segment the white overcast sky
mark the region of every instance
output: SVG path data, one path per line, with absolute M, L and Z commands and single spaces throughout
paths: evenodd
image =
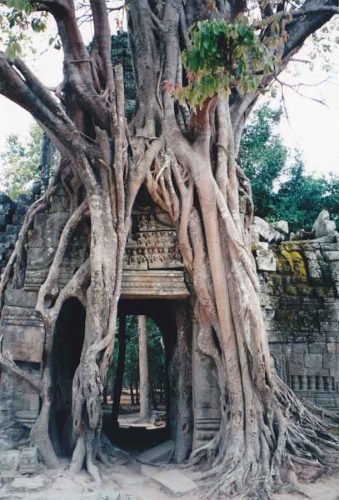
M 286 108 L 288 115 L 283 117 L 279 129 L 286 145 L 291 148 L 297 148 L 302 152 L 306 168 L 309 173 L 326 174 L 332 172 L 339 174 L 339 49 L 331 55 L 331 69 L 329 73 L 322 72 L 319 61 L 311 72 L 307 64 L 293 63 L 292 70 L 285 72 L 279 77 L 282 81 L 292 84 L 303 82 L 307 86 L 299 88 L 300 92 L 325 102 L 327 106 L 322 105 L 308 98 L 300 96 L 292 88 L 285 87 L 284 91 Z M 29 114 L 0 95 L 0 152 L 3 151 L 6 138 L 10 133 L 16 133 L 26 137 L 29 128 L 33 121 Z M 62 51 L 51 48 L 31 63 L 35 72 L 47 86 L 56 86 L 62 79 Z M 86 38 L 90 40 L 90 30 L 86 29 Z M 301 52 L 297 56 L 298 58 L 309 57 Z M 279 105 L 279 98 L 273 99 L 274 105 Z M 311 86 L 325 80 L 326 81 L 316 86 Z

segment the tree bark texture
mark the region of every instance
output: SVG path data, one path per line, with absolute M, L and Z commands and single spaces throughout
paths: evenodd
M 181 53 L 189 44 L 189 27 L 201 19 L 222 18 L 232 23 L 238 13 L 245 12 L 246 2 L 171 0 L 162 1 L 128 0 L 128 27 L 137 87 L 137 104 L 134 116 L 128 126 L 125 119 L 122 68 L 111 63 L 111 43 L 106 2 L 101 0 L 90 1 L 94 27 L 94 38 L 90 50 L 83 44 L 73 0 L 47 0 L 38 4 L 55 18 L 64 53 L 64 82 L 58 99 L 41 84 L 21 60 L 10 61 L 0 52 L 0 92 L 30 112 L 41 125 L 63 155 L 59 177 L 70 199 L 70 217 L 64 228 L 47 278 L 39 292 L 37 308 L 44 320 L 46 331 L 45 359 L 42 380 L 30 382 L 41 395 L 42 405 L 40 415 L 32 431 L 32 437 L 49 466 L 58 464 L 48 431 L 51 402 L 51 349 L 57 318 L 63 303 L 68 297 L 77 296 L 86 308 L 85 338 L 80 363 L 73 379 L 73 425 L 77 439 L 70 470 L 78 472 L 84 464 L 94 479 L 100 480 L 95 458 L 103 458 L 100 444 L 103 386 L 113 349 L 124 252 L 130 226 L 132 207 L 140 186 L 144 184 L 155 203 L 168 213 L 177 231 L 180 251 L 193 285 L 194 310 L 199 326 L 198 345 L 202 353 L 211 358 L 216 368 L 220 390 L 221 430 L 211 442 L 191 454 L 190 462 L 193 466 L 208 459 L 210 467 L 203 477 L 210 496 L 268 498 L 273 486 L 278 487 L 289 481 L 293 471 L 305 467 L 328 468 L 338 455 L 338 441 L 329 435 L 324 425 L 300 403 L 273 371 L 258 296 L 259 285 L 250 246 L 250 229 L 253 213 L 250 184 L 236 160 L 243 125 L 261 90 L 273 80 L 274 74 L 264 76 L 256 91 L 244 95 L 234 87 L 229 97 L 213 97 L 198 110 L 176 102 L 166 88 L 185 84 L 189 78 L 182 65 Z M 308 36 L 333 16 L 336 6 L 333 0 L 307 0 L 285 18 L 280 13 L 288 4 L 259 3 L 262 19 L 269 23 L 274 16 L 286 34 L 281 64 L 274 73 L 281 71 Z M 60 290 L 57 285 L 60 269 L 71 236 L 81 221 L 89 228 L 88 260 L 80 266 L 68 284 Z M 4 275 L 0 288 L 1 295 L 9 281 L 15 282 L 15 263 L 20 263 L 24 238 L 29 226 L 28 220 Z M 0 362 L 18 374 L 19 367 L 1 354 Z M 30 213 L 29 217 L 46 208 L 46 195 Z M 182 322 L 178 325 L 179 347 L 185 334 Z M 187 453 L 177 452 L 182 459 Z

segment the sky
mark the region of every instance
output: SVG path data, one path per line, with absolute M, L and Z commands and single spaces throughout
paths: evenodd
M 306 171 L 315 175 L 327 174 L 331 172 L 339 174 L 339 52 L 337 48 L 330 56 L 330 70 L 326 73 L 322 68 L 321 60 L 316 63 L 312 69 L 305 63 L 294 62 L 290 64 L 289 69 L 279 76 L 279 80 L 287 84 L 283 86 L 284 102 L 284 112 L 279 129 L 285 143 L 291 149 L 297 148 L 303 155 Z M 0 95 L 0 154 L 4 149 L 6 137 L 13 132 L 25 138 L 33 120 L 27 112 Z M 34 71 L 46 86 L 56 86 L 62 79 L 62 51 L 51 48 L 40 55 L 30 59 L 30 64 Z M 277 98 L 269 98 L 273 106 L 278 106 L 282 104 L 281 97 L 280 84 L 278 84 Z M 298 59 L 308 59 L 308 49 L 305 48 L 297 54 Z M 86 28 L 85 37 L 89 40 L 91 36 L 90 28 Z M 293 86 L 301 82 L 303 86 L 297 88 Z M 326 106 L 321 104 L 313 99 L 324 101 Z M 267 101 L 268 97 L 263 97 L 259 102 Z M 297 92 L 303 93 L 302 97 Z

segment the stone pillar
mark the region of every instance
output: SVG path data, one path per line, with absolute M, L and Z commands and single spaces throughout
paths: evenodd
M 139 347 L 139 369 L 140 391 L 140 418 L 145 421 L 148 421 L 150 418 L 150 393 L 149 380 L 148 357 L 147 338 L 148 336 L 146 324 L 146 316 L 140 315 L 138 318 L 138 325 Z

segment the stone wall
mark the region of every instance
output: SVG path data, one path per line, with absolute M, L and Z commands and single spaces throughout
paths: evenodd
M 254 243 L 254 250 L 261 287 L 261 301 L 272 354 L 276 369 L 285 382 L 301 397 L 305 397 L 322 406 L 339 409 L 339 252 L 338 235 L 325 241 L 317 240 L 284 242 L 269 245 L 266 241 Z

